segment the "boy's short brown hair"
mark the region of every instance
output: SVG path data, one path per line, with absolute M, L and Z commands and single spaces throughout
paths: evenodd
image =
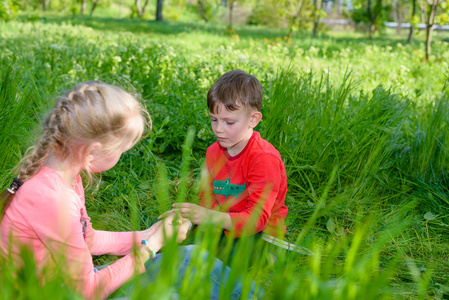
M 241 70 L 232 70 L 222 75 L 213 85 L 210 89 L 207 96 L 207 104 L 210 112 L 216 112 L 217 104 L 223 104 L 229 111 L 233 111 L 242 106 L 249 108 L 253 108 L 260 112 L 263 96 L 263 92 L 261 84 L 256 77 Z

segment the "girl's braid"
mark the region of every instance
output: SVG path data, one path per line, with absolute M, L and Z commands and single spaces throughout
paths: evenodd
M 37 144 L 29 149 L 28 153 L 23 160 L 23 164 L 20 166 L 19 171 L 18 179 L 23 182 L 27 180 L 39 172 L 49 155 L 55 150 L 61 151 L 65 146 L 65 139 L 64 132 L 65 130 L 63 122 L 64 115 L 75 111 L 75 107 L 74 98 L 79 100 L 85 97 L 84 93 L 86 89 L 93 86 L 86 84 L 78 87 L 78 89 L 70 91 L 57 102 L 44 123 L 44 131 Z

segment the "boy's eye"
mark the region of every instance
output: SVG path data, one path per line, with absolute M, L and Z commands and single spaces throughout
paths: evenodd
M 226 121 L 228 122 L 225 122 L 229 125 L 233 125 L 235 122 Z
M 218 121 L 214 118 L 211 118 L 211 122 L 213 122 Z

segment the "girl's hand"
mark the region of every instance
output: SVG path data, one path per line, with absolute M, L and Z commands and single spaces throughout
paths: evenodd
M 172 238 L 174 234 L 177 234 L 176 239 L 178 243 L 182 242 L 186 237 L 188 231 L 192 225 L 192 223 L 186 219 L 182 218 L 179 215 L 171 214 L 164 219 L 154 224 L 149 228 L 141 232 L 142 238 L 146 240 L 149 246 L 153 251 L 158 252 L 163 246 L 168 239 Z M 144 249 L 146 247 L 141 247 L 140 251 L 141 257 L 146 257 L 145 260 L 148 259 L 149 255 L 148 250 Z
M 168 216 L 155 224 L 159 224 L 154 233 L 156 235 L 159 237 L 162 237 L 162 243 L 164 244 L 166 240 L 172 238 L 177 233 L 176 240 L 179 244 L 181 242 L 187 237 L 187 233 L 191 226 L 191 222 L 187 219 L 183 218 L 176 214 L 169 214 Z
M 140 232 L 142 239 L 148 240 L 153 234 L 156 230 L 159 225 L 160 225 L 161 221 L 158 221 L 158 222 L 152 225 L 147 229 L 140 231 Z
M 161 218 L 166 217 L 178 213 L 184 218 L 188 219 L 194 224 L 201 224 L 207 222 L 211 216 L 212 211 L 198 205 L 190 203 L 175 203 L 173 205 L 174 209 L 166 212 L 158 217 Z

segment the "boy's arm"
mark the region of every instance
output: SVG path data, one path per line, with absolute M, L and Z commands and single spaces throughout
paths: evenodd
M 195 204 L 189 203 L 175 203 L 173 205 L 174 209 L 180 213 L 182 217 L 189 219 L 192 223 L 197 224 L 202 224 L 207 223 L 216 225 L 222 227 L 223 229 L 230 230 L 232 229 L 232 221 L 230 215 L 227 213 L 211 210 L 201 206 Z

